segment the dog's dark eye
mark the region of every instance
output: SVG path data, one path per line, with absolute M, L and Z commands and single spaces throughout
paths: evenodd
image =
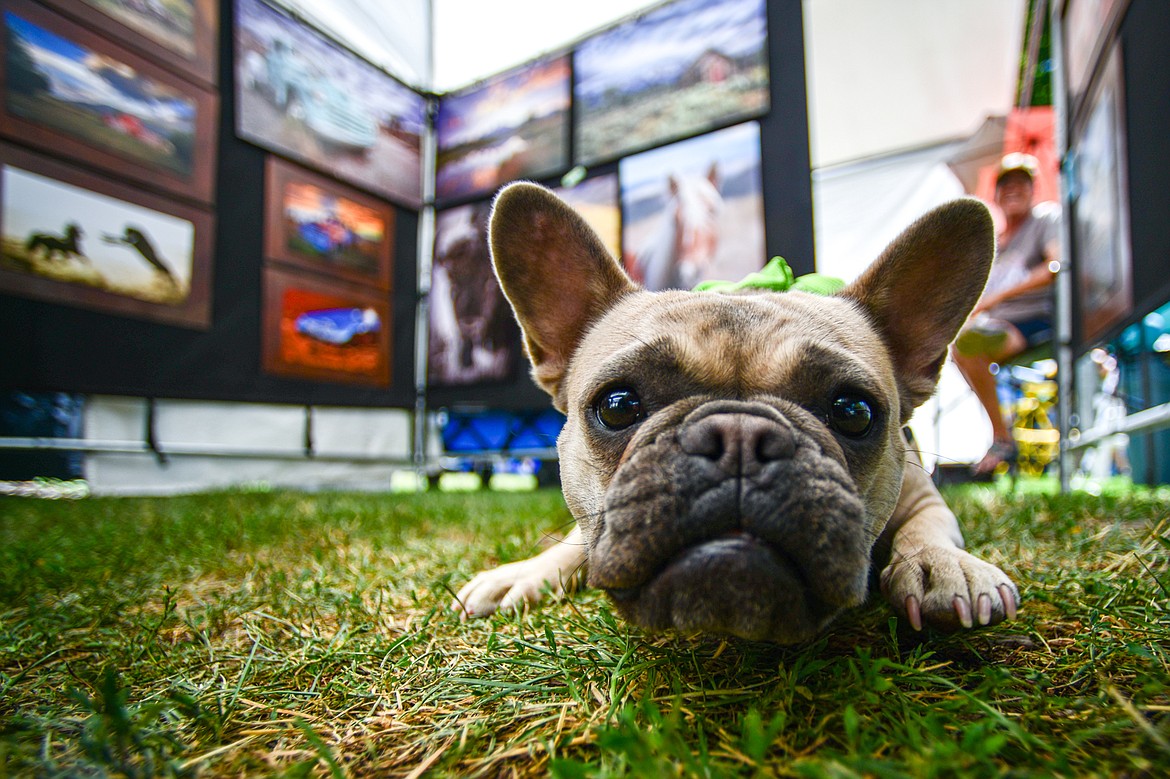
M 632 389 L 624 387 L 609 390 L 602 394 L 594 406 L 597 418 L 604 427 L 613 430 L 621 430 L 629 427 L 644 419 L 644 413 L 641 401 L 637 393 Z
M 874 416 L 870 403 L 865 399 L 856 395 L 844 394 L 835 398 L 831 403 L 828 420 L 831 428 L 837 432 L 848 437 L 858 438 L 866 435 L 872 427 Z

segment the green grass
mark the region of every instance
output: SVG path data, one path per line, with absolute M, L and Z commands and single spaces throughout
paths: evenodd
M 853 612 L 813 645 L 790 648 L 707 637 L 647 636 L 619 621 L 594 591 L 530 611 L 463 623 L 446 612 L 451 592 L 480 568 L 529 555 L 552 533 L 567 531 L 569 518 L 558 493 L 301 494 L 240 492 L 162 499 L 0 500 L 0 776 L 639 776 L 1163 776 L 1170 768 L 1170 490 L 1068 496 L 971 489 L 950 493 L 974 550 L 1002 566 L 1018 581 L 1026 601 L 1016 623 L 960 636 L 909 633 L 878 600 Z

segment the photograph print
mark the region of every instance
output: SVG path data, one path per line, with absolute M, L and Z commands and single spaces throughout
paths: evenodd
M 759 123 L 750 122 L 622 159 L 619 166 L 623 220 L 623 263 L 629 275 L 652 291 L 667 289 L 690 289 L 703 280 L 737 281 L 766 264 Z
M 577 212 L 597 234 L 605 247 L 615 259 L 621 259 L 621 216 L 620 193 L 617 173 L 611 173 L 587 179 L 571 187 L 557 187 L 552 190 Z
M 212 219 L 206 211 L 158 197 L 17 148 L 0 144 L 0 229 L 4 245 L 0 258 L 0 288 L 8 293 L 50 302 L 196 328 L 209 325 Z
M 264 370 L 275 375 L 301 379 L 389 387 L 391 371 L 390 304 L 386 294 L 269 266 L 264 271 L 264 321 L 262 339 L 262 358 Z
M 1075 175 L 1072 206 L 1076 278 L 1080 310 L 1082 344 L 1095 342 L 1107 329 L 1130 313 L 1133 307 L 1132 268 L 1128 214 L 1127 185 L 1121 55 L 1116 48 L 1109 59 L 1093 96 L 1086 122 L 1074 141 L 1072 152 Z
M 322 34 L 280 12 L 260 0 L 238 0 L 235 19 L 237 131 L 241 138 L 406 206 L 418 207 L 422 201 L 421 139 L 425 124 L 426 99 L 364 60 L 330 41 Z
M 210 86 L 216 83 L 218 14 L 219 0 L 41 0 L 45 3 L 166 66 Z
M 760 115 L 769 109 L 769 96 L 765 0 L 679 0 L 582 42 L 574 51 L 575 157 L 580 164 L 594 164 Z
M 443 96 L 439 103 L 436 125 L 437 148 L 436 197 L 445 200 L 493 192 L 504 183 L 520 179 L 538 179 L 555 173 L 567 167 L 570 99 L 570 59 L 566 56 L 533 63 L 462 92 Z
M 0 131 L 10 137 L 57 155 L 69 156 L 153 188 L 159 188 L 209 203 L 213 195 L 217 102 L 213 93 L 198 87 L 91 32 L 82 26 L 25 0 L 0 0 L 6 45 L 3 100 L 0 104 Z
M 266 257 L 330 276 L 389 290 L 391 285 L 391 268 L 394 234 L 394 209 L 386 202 L 274 156 L 269 156 L 266 161 L 264 241 Z
M 1118 15 L 1125 12 L 1128 3 L 1121 0 L 1068 0 L 1061 12 L 1062 36 L 1062 47 L 1065 63 L 1065 87 L 1069 100 L 1070 114 L 1079 114 L 1083 107 L 1094 66 L 1102 55 L 1102 49 L 1108 42 L 1108 36 L 1116 23 Z
M 433 386 L 465 385 L 505 380 L 511 377 L 520 355 L 520 336 L 509 305 L 500 289 L 492 268 L 486 234 L 490 204 L 486 201 L 436 212 L 435 239 L 429 302 L 428 383 Z

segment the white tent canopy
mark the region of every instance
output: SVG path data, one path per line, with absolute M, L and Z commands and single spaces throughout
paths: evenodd
M 805 0 L 803 5 L 813 168 L 819 168 L 966 137 L 977 130 L 987 115 L 1003 115 L 1012 105 L 1015 95 L 1024 30 L 1025 0 L 896 0 L 876 3 L 865 0 Z
M 383 68 L 411 86 L 427 89 L 432 87 L 433 38 L 431 0 L 272 0 L 330 35 L 373 63 Z
M 1025 0 L 803 0 L 813 168 L 817 168 L 964 137 L 975 131 L 986 116 L 1005 114 L 1014 99 L 1024 27 Z M 596 30 L 660 4 L 662 0 L 592 0 L 580 4 L 538 0 L 276 0 L 413 86 L 443 92 L 454 90 L 580 40 Z

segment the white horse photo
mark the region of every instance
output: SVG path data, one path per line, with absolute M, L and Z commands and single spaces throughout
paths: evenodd
M 689 289 L 705 278 L 716 257 L 720 239 L 720 220 L 724 207 L 724 201 L 719 189 L 718 165 L 712 164 L 705 175 L 683 175 L 672 173 L 667 178 L 668 194 L 666 206 L 657 218 L 658 224 L 641 244 L 634 249 L 631 269 L 648 290 Z

